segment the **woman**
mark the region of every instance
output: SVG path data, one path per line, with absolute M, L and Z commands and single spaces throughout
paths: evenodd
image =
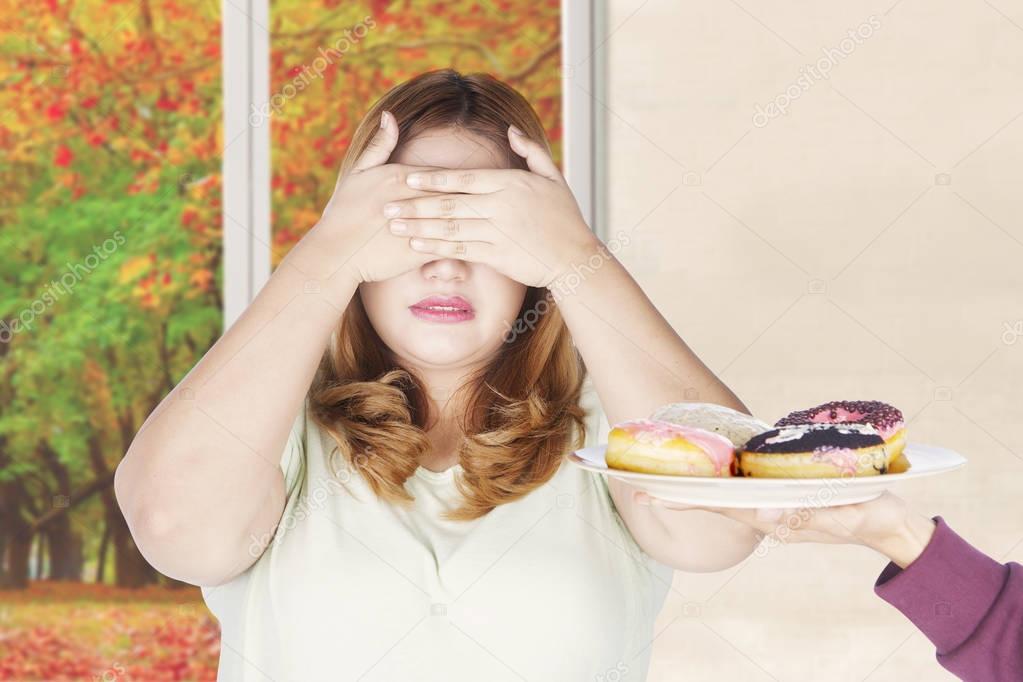
M 698 511 L 657 509 L 638 504 L 628 488 L 564 463 L 564 454 L 594 436 L 595 397 L 613 424 L 687 396 L 749 412 L 680 339 L 624 268 L 590 231 L 550 154 L 540 122 L 522 95 L 493 78 L 444 70 L 421 75 L 393 89 L 374 105 L 355 133 L 332 197 L 317 224 L 289 253 L 253 303 L 149 417 L 117 470 L 115 492 L 139 549 L 161 573 L 198 585 L 223 628 L 219 680 L 644 680 L 654 624 L 675 569 L 719 571 L 749 556 L 761 533 L 738 521 Z
M 766 536 L 763 547 L 790 542 L 848 543 L 869 546 L 891 560 L 875 581 L 875 593 L 897 608 L 919 628 L 935 646 L 938 663 L 967 682 L 1011 682 L 1023 680 L 1023 566 L 1015 562 L 1001 564 L 977 550 L 950 528 L 942 517 L 929 518 L 910 509 L 901 498 L 886 492 L 877 499 L 864 503 L 827 508 L 793 510 L 769 509 L 756 510 L 715 508 L 705 509 L 745 523 Z M 636 491 L 637 502 L 668 510 L 697 510 L 695 506 L 675 504 Z

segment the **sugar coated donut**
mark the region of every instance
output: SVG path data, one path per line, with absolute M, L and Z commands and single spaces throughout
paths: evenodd
M 732 476 L 735 459 L 734 447 L 731 442 L 722 435 L 701 429 L 650 419 L 635 419 L 616 424 L 609 434 L 605 458 L 608 467 L 618 469 L 644 473 L 711 477 Z
M 814 423 L 784 426 L 753 436 L 737 455 L 740 475 L 751 477 L 776 478 L 829 478 L 886 474 L 889 460 L 884 440 L 876 429 L 867 424 Z
M 909 464 L 902 455 L 905 446 L 906 430 L 902 412 L 892 405 L 879 401 L 833 401 L 811 408 L 790 413 L 775 423 L 777 427 L 802 424 L 823 423 L 842 423 L 865 424 L 874 427 L 886 442 L 890 465 L 898 458 L 907 469 Z
M 752 436 L 770 429 L 770 425 L 752 416 L 724 406 L 710 403 L 681 402 L 667 404 L 659 408 L 649 417 L 654 420 L 665 421 L 681 425 L 699 428 L 717 433 L 725 437 L 737 448 L 741 448 Z

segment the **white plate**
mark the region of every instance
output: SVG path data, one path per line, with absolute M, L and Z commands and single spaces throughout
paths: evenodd
M 908 442 L 903 452 L 911 464 L 910 470 L 900 473 L 861 477 L 796 479 L 729 477 L 697 477 L 638 473 L 607 468 L 604 456 L 606 444 L 578 450 L 568 456 L 569 461 L 586 470 L 621 480 L 656 497 L 675 502 L 733 508 L 791 508 L 836 506 L 867 501 L 875 498 L 898 482 L 956 470 L 966 464 L 966 459 L 954 451 L 936 446 Z

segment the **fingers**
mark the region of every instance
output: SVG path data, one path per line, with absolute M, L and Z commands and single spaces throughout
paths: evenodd
M 413 188 L 441 192 L 480 194 L 497 192 L 507 187 L 512 179 L 517 175 L 525 172 L 518 169 L 453 169 L 411 173 L 406 180 L 408 186 Z
M 398 126 L 391 112 L 384 111 L 381 115 L 379 128 L 362 154 L 353 167 L 353 172 L 361 172 L 370 168 L 386 164 L 398 141 Z
M 716 513 L 741 522 L 758 531 L 768 533 L 784 522 L 785 518 L 797 514 L 797 509 L 765 508 L 750 509 L 739 507 L 718 507 L 695 504 L 686 504 L 679 502 L 671 502 L 638 490 L 632 497 L 639 504 L 648 504 L 669 509 L 699 509 Z
M 391 218 L 428 218 L 481 219 L 488 218 L 488 208 L 482 197 L 465 194 L 433 194 L 415 198 L 390 202 L 384 206 L 384 216 Z
M 704 507 L 705 510 L 714 512 L 726 517 L 742 523 L 758 531 L 766 534 L 771 532 L 784 522 L 785 518 L 792 515 L 796 510 L 776 508 L 736 508 L 714 507 Z
M 833 535 L 814 529 L 809 523 L 810 518 L 805 515 L 808 510 L 789 508 L 730 508 L 672 502 L 650 495 L 644 491 L 636 491 L 633 495 L 633 500 L 638 504 L 676 510 L 697 510 L 715 513 L 743 524 L 754 530 L 760 538 L 770 535 L 778 537 L 781 541 L 818 542 L 837 542 Z
M 560 184 L 565 184 L 562 174 L 543 146 L 527 137 L 517 128 L 513 125 L 509 127 L 508 134 L 510 145 L 515 152 L 524 158 L 530 171 L 547 178 Z
M 442 258 L 450 258 L 487 264 L 491 264 L 491 257 L 493 253 L 493 245 L 486 242 L 462 241 L 451 241 L 439 239 L 432 239 L 415 237 L 409 240 L 409 246 L 417 252 L 426 253 Z
M 759 508 L 754 510 L 754 518 L 759 522 L 775 524 L 779 522 L 788 515 L 792 515 L 792 510 L 788 510 L 780 508 Z
M 395 219 L 390 221 L 390 230 L 392 234 L 403 236 L 454 241 L 473 241 L 492 242 L 493 228 L 489 221 L 484 219 L 432 218 L 428 219 Z
M 762 537 L 776 530 L 784 517 L 786 511 L 793 510 L 773 509 L 760 509 L 726 508 L 673 502 L 649 495 L 644 491 L 637 491 L 633 496 L 634 501 L 638 504 L 674 510 L 698 510 L 718 514 L 750 527 Z

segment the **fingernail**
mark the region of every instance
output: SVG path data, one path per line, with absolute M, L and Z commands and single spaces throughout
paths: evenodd
M 380 123 L 380 127 L 382 128 L 386 128 L 388 124 L 387 125 L 387 120 L 386 111 L 385 111 L 381 113 Z
M 399 234 L 403 234 L 407 232 L 407 222 L 399 220 L 395 220 L 390 223 L 390 228 L 392 233 Z
M 524 136 L 524 133 L 517 127 L 513 124 L 510 127 L 511 132 L 516 135 L 522 137 Z
M 417 173 L 414 173 L 407 176 L 407 184 L 411 187 L 418 187 L 422 186 L 423 182 L 423 178 L 421 174 Z
M 412 238 L 410 241 L 411 248 L 420 249 L 424 247 L 425 243 L 421 240 L 417 238 Z
M 385 216 L 391 217 L 396 216 L 400 213 L 400 206 L 396 204 L 392 203 L 387 203 L 384 207 L 383 211 Z
M 650 506 L 650 499 L 649 495 L 643 492 L 638 492 L 635 497 L 635 502 L 640 505 L 645 506 Z

